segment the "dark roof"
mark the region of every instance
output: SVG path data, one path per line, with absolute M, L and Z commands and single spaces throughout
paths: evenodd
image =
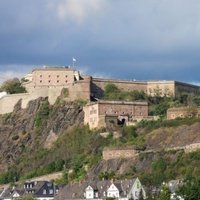
M 55 188 L 53 183 L 46 181 L 33 181 L 29 182 L 25 182 L 25 183 L 15 187 L 11 188 L 9 188 L 3 193 L 2 198 L 7 198 L 12 197 L 15 192 L 16 192 L 21 196 L 30 195 L 36 197 L 53 197 L 55 192 Z
M 89 186 L 90 186 L 95 190 L 93 191 L 98 192 L 98 198 L 103 198 L 105 195 L 105 193 L 111 185 L 112 183 L 116 186 L 119 191 L 121 197 L 125 197 L 128 194 L 136 179 L 131 179 L 133 180 L 118 180 L 112 181 L 108 180 L 100 181 L 88 181 L 77 183 L 70 183 L 62 189 L 59 192 L 57 196 L 56 194 L 55 200 L 65 200 L 74 199 L 78 200 L 80 199 L 84 199 L 84 197 L 85 189 Z

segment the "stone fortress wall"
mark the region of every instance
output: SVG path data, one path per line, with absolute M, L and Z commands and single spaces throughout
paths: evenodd
M 167 111 L 167 118 L 168 120 L 172 120 L 178 118 L 194 117 L 200 117 L 200 107 L 176 107 L 172 108 L 169 108 Z
M 147 82 L 143 81 L 132 81 L 118 80 L 106 79 L 96 78 L 92 78 L 91 83 L 91 96 L 101 99 L 103 96 L 103 92 L 105 88 L 106 85 L 110 83 L 113 84 L 115 84 L 120 90 L 127 91 L 134 91 L 132 90 L 142 91 L 146 92 L 147 88 Z
M 183 92 L 187 92 L 196 94 L 200 94 L 200 87 L 198 86 L 188 84 L 174 81 L 131 81 L 115 80 L 107 79 L 93 78 L 90 76 L 81 76 L 78 71 L 72 68 L 66 67 L 47 67 L 43 68 L 37 68 L 33 70 L 31 74 L 29 74 L 24 78 L 28 81 L 24 83 L 28 93 L 12 95 L 7 95 L 0 98 L 0 114 L 8 113 L 13 111 L 14 105 L 22 98 L 22 107 L 25 108 L 29 101 L 36 99 L 40 97 L 48 97 L 50 104 L 54 104 L 58 96 L 60 95 L 63 88 L 67 88 L 69 92 L 67 100 L 72 101 L 78 99 L 82 99 L 90 101 L 90 96 L 100 99 L 102 98 L 103 94 L 106 84 L 110 83 L 114 84 L 122 90 L 127 91 L 132 91 L 134 90 L 143 91 L 149 95 L 155 95 L 159 92 L 162 96 L 166 95 L 170 95 L 175 96 Z
M 42 89 L 37 89 L 35 92 L 31 93 L 14 94 L 10 95 L 2 96 L 4 97 L 0 98 L 0 114 L 4 114 L 9 113 L 13 111 L 14 107 L 20 99 L 21 101 L 22 99 L 22 108 L 26 108 L 27 104 L 28 106 L 29 101 L 34 100 L 40 97 L 46 97 L 50 94 L 48 94 L 48 90 L 41 88 Z
M 103 160 L 117 159 L 130 158 L 135 158 L 137 155 L 138 157 L 138 155 L 137 151 L 132 148 L 117 149 L 113 149 L 105 148 L 103 151 L 102 156 Z
M 164 96 L 170 96 L 174 97 L 177 96 L 182 93 L 191 93 L 195 94 L 200 95 L 200 86 L 192 85 L 193 84 L 184 83 L 176 81 L 168 81 L 164 80 L 152 81 L 137 81 L 133 80 L 133 81 L 118 80 L 106 79 L 96 78 L 92 78 L 91 85 L 91 94 L 93 97 L 101 99 L 103 96 L 103 91 L 105 90 L 105 86 L 109 83 L 115 84 L 118 88 L 124 91 L 132 91 L 134 90 L 141 91 L 145 92 L 148 96 L 153 96 L 157 95 Z
M 40 97 L 48 97 L 49 104 L 53 105 L 58 97 L 61 95 L 62 88 L 68 88 L 68 94 L 67 100 L 72 101 L 77 99 L 81 99 L 90 100 L 90 83 L 91 77 L 80 77 L 79 72 L 71 68 L 65 67 L 47 67 L 42 69 L 34 69 L 31 74 L 29 74 L 24 78 L 28 81 L 23 84 L 26 89 L 27 93 L 18 94 L 6 95 L 0 98 L 0 114 L 4 114 L 9 113 L 13 111 L 14 107 L 19 100 L 22 100 L 22 108 L 26 108 L 30 100 L 34 100 Z
M 153 153 L 159 152 L 163 151 L 163 150 L 167 152 L 170 151 L 177 151 L 182 150 L 186 153 L 189 153 L 194 152 L 198 150 L 200 150 L 200 143 L 194 143 L 183 146 L 180 146 L 169 148 L 159 150 L 155 150 L 139 151 L 136 150 L 132 147 L 116 148 L 115 149 L 109 148 L 104 148 L 103 153 L 102 151 L 102 156 L 103 160 L 105 160 L 120 159 L 120 158 L 127 159 L 131 158 L 134 159 L 140 155 L 140 154 Z

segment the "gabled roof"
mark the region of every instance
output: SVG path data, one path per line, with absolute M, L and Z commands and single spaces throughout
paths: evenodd
M 57 200 L 65 200 L 74 199 L 78 200 L 79 199 L 83 199 L 85 196 L 85 189 L 89 186 L 90 186 L 95 190 L 93 191 L 98 193 L 98 198 L 104 198 L 106 194 L 108 189 L 112 184 L 113 183 L 119 191 L 120 197 L 126 197 L 130 191 L 136 179 L 131 179 L 133 180 L 118 180 L 112 181 L 108 180 L 100 181 L 87 181 L 80 183 L 69 183 L 67 186 L 60 190 L 59 194 L 54 198 Z
M 2 198 L 8 198 L 12 197 L 15 192 L 16 192 L 20 195 L 18 196 L 30 195 L 36 197 L 52 197 L 54 196 L 54 184 L 50 182 L 46 181 L 33 181 L 31 182 L 25 182 L 25 183 L 18 186 L 14 188 L 9 188 L 3 193 Z M 43 190 L 46 190 L 46 194 L 43 193 Z M 28 185 L 32 187 L 24 187 Z M 53 192 L 50 193 L 50 190 L 52 190 Z

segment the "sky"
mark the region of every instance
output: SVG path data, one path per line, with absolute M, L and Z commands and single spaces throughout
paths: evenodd
M 20 77 L 30 72 L 33 68 L 44 65 L 57 66 L 65 66 L 72 65 L 72 57 L 76 58 L 75 67 L 84 74 L 88 74 L 98 77 L 105 77 L 130 80 L 134 79 L 139 80 L 178 80 L 196 84 L 200 83 L 200 5 L 200 0 L 0 0 L 0 81 L 13 77 Z

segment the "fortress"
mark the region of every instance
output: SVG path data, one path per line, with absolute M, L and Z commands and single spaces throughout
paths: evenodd
M 29 74 L 24 77 L 25 81 L 23 84 L 27 91 L 27 93 L 19 94 L 5 95 L 0 97 L 0 114 L 9 113 L 13 111 L 14 107 L 20 99 L 22 103 L 22 108 L 26 108 L 30 100 L 34 100 L 40 97 L 48 97 L 49 103 L 54 104 L 57 98 L 60 96 L 63 89 L 67 89 L 67 95 L 66 100 L 71 101 L 78 99 L 82 99 L 89 102 L 93 99 L 102 99 L 105 86 L 109 83 L 115 84 L 119 89 L 126 91 L 134 91 L 132 90 L 144 91 L 148 95 L 153 96 L 157 95 L 164 96 L 176 96 L 182 93 L 192 93 L 200 95 L 200 87 L 193 85 L 185 83 L 174 81 L 133 81 L 117 80 L 107 79 L 95 78 L 91 76 L 84 76 L 79 73 L 79 71 L 69 67 L 50 67 L 46 66 L 42 68 L 37 68 L 33 70 L 31 74 Z M 146 110 L 145 113 L 146 116 Z

